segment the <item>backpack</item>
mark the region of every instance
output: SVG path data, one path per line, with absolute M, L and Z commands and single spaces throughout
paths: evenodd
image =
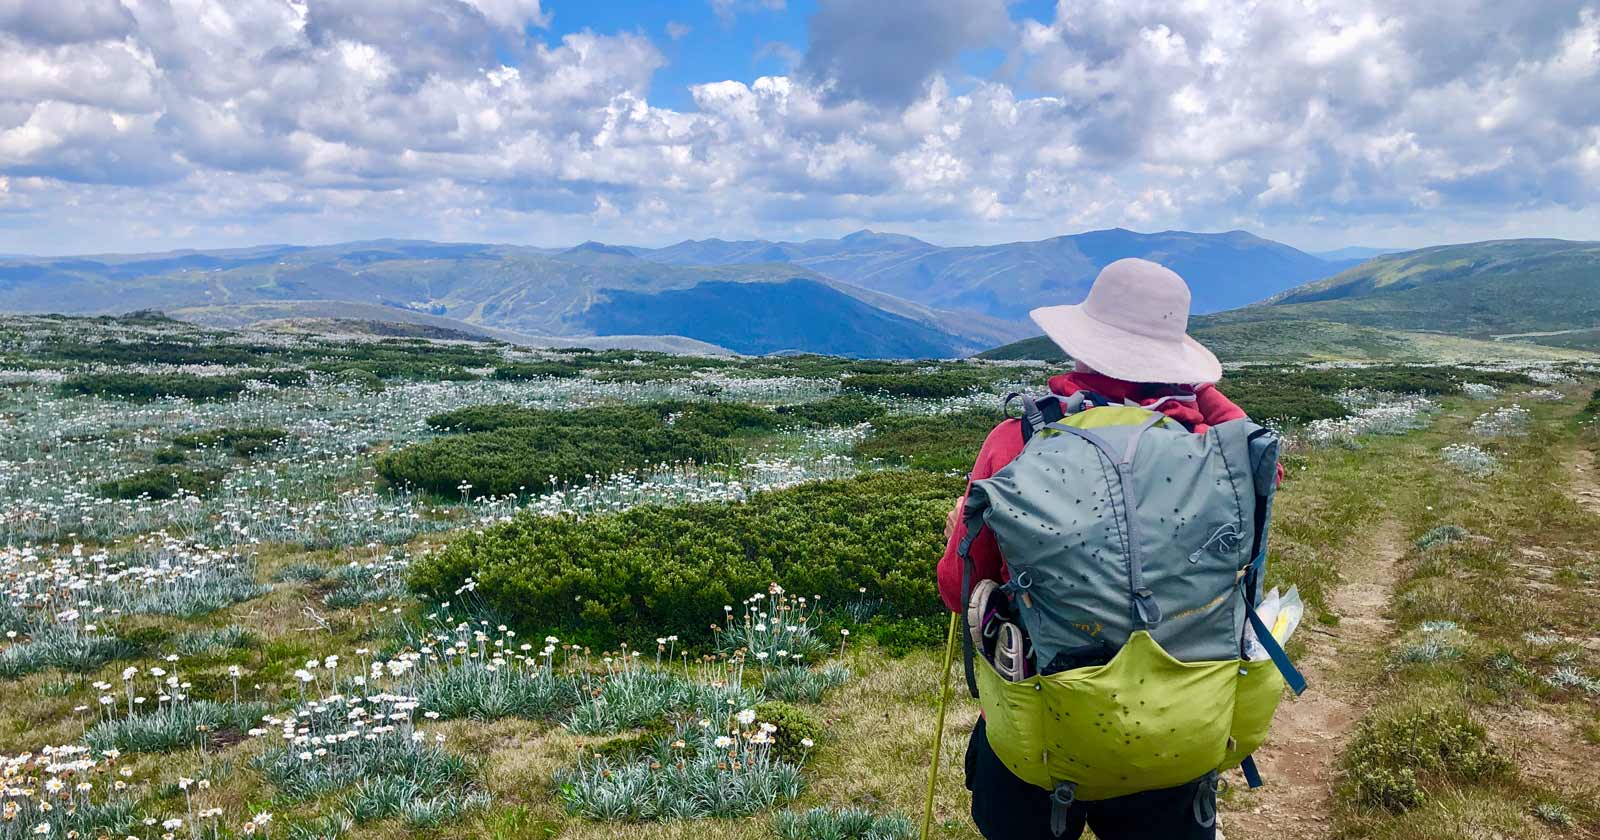
M 1022 397 L 1023 453 L 992 477 L 971 482 L 965 508 L 966 536 L 957 548 L 964 564 L 962 598 L 970 601 L 974 573 L 969 547 L 983 528 L 993 533 L 1011 578 L 1001 589 L 1029 639 L 1034 665 L 1031 677 L 1008 680 L 983 656 L 975 654 L 968 610 L 962 610 L 964 655 L 969 690 L 980 700 L 992 749 L 1017 777 L 1052 792 L 1053 822 L 1063 821 L 1074 800 L 1092 801 L 1189 783 L 1241 765 L 1251 788 L 1261 784 L 1249 755 L 1263 742 L 1285 683 L 1299 693 L 1306 685 L 1254 608 L 1262 596 L 1268 525 L 1277 480 L 1278 436 L 1247 419 L 1228 421 L 1197 435 L 1152 407 L 1120 405 L 1082 391 L 1070 397 Z M 1255 662 L 1244 653 L 1253 636 L 1271 657 Z

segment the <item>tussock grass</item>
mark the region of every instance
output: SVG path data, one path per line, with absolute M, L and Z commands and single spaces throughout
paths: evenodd
M 156 710 L 98 723 L 84 734 L 84 742 L 98 751 L 117 750 L 126 753 L 163 752 L 183 748 L 204 746 L 220 730 L 244 731 L 257 725 L 268 710 L 267 704 L 252 702 L 233 703 L 204 700 L 185 700 L 162 705 Z

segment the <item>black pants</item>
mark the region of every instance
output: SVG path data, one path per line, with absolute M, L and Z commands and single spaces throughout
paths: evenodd
M 1088 803 L 1080 802 L 1072 805 L 1063 839 L 1070 840 L 1080 837 L 1086 825 L 1093 829 L 1098 840 L 1214 840 L 1215 826 L 1203 826 L 1196 817 L 1195 799 L 1200 795 L 1210 799 L 1204 804 L 1210 815 L 1215 813 L 1215 790 L 1202 779 L 1181 786 Z M 986 737 L 984 720 L 980 719 L 972 735 L 965 759 L 967 788 L 973 793 L 972 816 L 979 831 L 990 840 L 1056 840 L 1050 829 L 1050 793 L 1015 776 L 995 754 Z

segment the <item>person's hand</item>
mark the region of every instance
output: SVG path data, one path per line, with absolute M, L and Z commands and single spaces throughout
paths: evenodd
M 961 519 L 962 507 L 962 503 L 958 502 L 948 513 L 944 533 L 947 543 L 953 536 L 957 526 Z

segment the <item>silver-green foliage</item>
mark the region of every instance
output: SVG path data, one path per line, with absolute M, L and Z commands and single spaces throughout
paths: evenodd
M 910 840 L 914 834 L 914 827 L 910 819 L 903 814 L 895 813 L 880 815 L 864 809 L 850 807 L 836 808 L 819 807 L 804 811 L 785 811 L 775 815 L 772 824 L 773 833 L 781 840 Z
M 240 561 L 199 566 L 180 576 L 172 576 L 148 585 L 108 589 L 103 606 L 129 614 L 151 614 L 190 618 L 207 614 L 237 603 L 257 598 L 271 591 L 271 586 L 256 583 L 252 564 Z
M 839 663 L 828 663 L 818 668 L 798 666 L 784 666 L 767 671 L 762 687 L 765 695 L 773 699 L 791 702 L 819 703 L 826 692 L 845 683 L 850 677 L 849 668 Z
M 799 767 L 774 758 L 768 742 L 728 738 L 731 744 L 718 740 L 715 727 L 684 734 L 672 755 L 615 760 L 609 758 L 583 759 L 574 767 L 558 772 L 556 781 L 569 812 L 592 819 L 612 821 L 644 821 L 738 817 L 764 810 L 797 797 L 804 786 Z
M 756 705 L 755 695 L 733 683 L 720 684 L 684 676 L 669 670 L 631 666 L 619 668 L 599 682 L 597 689 L 584 692 L 580 703 L 565 722 L 567 728 L 579 734 L 604 734 L 635 728 L 662 718 L 672 712 L 695 712 L 711 714 L 733 707 L 742 708 Z
M 99 722 L 85 733 L 85 743 L 96 751 L 119 750 L 126 753 L 159 752 L 203 744 L 210 734 L 220 729 L 246 730 L 256 725 L 269 709 L 265 704 L 252 702 L 224 702 L 185 699 L 162 704 L 156 710 Z
M 337 587 L 324 598 L 326 605 L 336 608 L 348 608 L 405 597 L 407 590 L 403 576 L 405 566 L 403 562 L 388 563 L 354 564 L 342 567 L 333 574 Z
M 185 657 L 214 655 L 252 646 L 257 642 L 256 635 L 244 628 L 237 625 L 229 625 L 221 628 L 196 630 L 181 634 L 174 639 L 173 646 L 176 652 Z
M 290 798 L 298 800 L 315 797 L 369 778 L 392 777 L 402 778 L 414 784 L 418 790 L 435 791 L 463 784 L 470 779 L 471 769 L 466 760 L 439 747 L 416 741 L 401 732 L 389 732 L 372 738 L 335 738 L 324 741 L 323 754 L 302 758 L 307 751 L 293 746 L 271 748 L 255 758 L 251 764 L 271 783 Z
M 11 643 L 0 651 L 0 677 L 16 677 L 51 668 L 81 672 L 91 671 L 115 659 L 132 653 L 132 646 L 109 634 L 88 632 L 71 625 L 46 624 L 25 640 Z
M 493 668 L 478 663 L 436 667 L 423 672 L 417 679 L 415 693 L 423 707 L 445 718 L 467 718 L 489 720 L 510 716 L 537 719 L 552 717 L 577 706 L 579 692 L 577 683 L 571 678 L 546 668 L 524 668 L 514 664 Z
M 488 796 L 479 792 L 450 789 L 434 792 L 424 787 L 416 780 L 399 775 L 363 779 L 342 801 L 342 808 L 355 824 L 361 824 L 398 816 L 411 828 L 430 828 L 458 817 L 467 810 L 485 806 L 489 801 Z
M 7 812 L 4 820 L 0 820 L 0 840 L 70 840 L 74 838 L 125 835 L 137 824 L 137 805 L 133 799 L 120 796 L 97 802 L 81 794 L 73 794 L 70 807 L 58 807 L 46 812 L 39 807 L 46 799 L 19 795 L 5 800 L 18 808 L 15 813 Z M 40 825 L 49 827 L 45 832 L 37 830 Z

